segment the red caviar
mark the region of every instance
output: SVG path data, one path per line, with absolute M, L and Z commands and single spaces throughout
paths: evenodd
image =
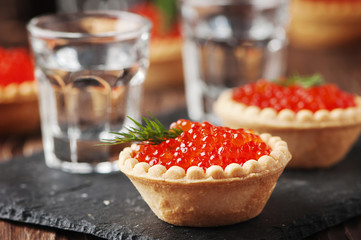
M 296 112 L 305 109 L 315 112 L 320 109 L 331 110 L 338 108 L 343 108 L 343 109 L 356 106 L 355 98 L 354 95 L 348 93 L 341 90 L 334 84 L 325 84 L 318 86 L 314 86 L 306 88 L 296 85 L 292 85 L 285 87 L 273 82 L 271 82 L 264 80 L 258 80 L 257 82 L 244 85 L 234 89 L 232 95 L 234 100 L 249 106 L 256 106 L 262 108 L 272 108 L 279 112 L 284 109 L 290 109 Z
M 139 149 L 134 157 L 141 162 L 147 162 L 152 166 L 160 164 L 166 167 L 167 169 L 173 166 L 179 166 L 186 170 L 192 166 L 198 166 L 204 169 L 204 170 L 213 165 L 218 165 L 224 168 L 231 163 L 242 164 L 251 159 L 258 160 L 261 156 L 270 154 L 271 148 L 264 143 L 260 137 L 249 130 L 239 129 L 232 129 L 225 127 L 214 126 L 207 122 L 198 123 L 187 120 L 181 119 L 171 125 L 171 128 L 180 128 L 184 131 L 174 139 L 169 139 L 158 145 L 139 145 Z
M 10 48 L 8 49 L 0 48 L 0 86 L 6 86 L 12 83 L 16 83 L 17 84 L 28 81 L 34 81 L 34 65 L 31 57 L 27 50 L 23 48 Z
M 175 24 L 168 23 L 165 14 L 161 11 L 159 7 L 153 3 L 149 2 L 145 3 L 139 3 L 130 9 L 130 11 L 138 14 L 149 19 L 152 23 L 152 38 L 165 38 L 163 37 L 170 38 L 179 38 L 180 36 L 180 27 L 178 22 L 173 23 Z

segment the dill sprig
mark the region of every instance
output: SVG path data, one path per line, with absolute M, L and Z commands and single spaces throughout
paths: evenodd
M 132 118 L 128 117 L 136 126 L 134 127 L 130 127 L 126 128 L 126 132 L 112 132 L 110 133 L 116 135 L 114 139 L 103 140 L 102 143 L 107 144 L 113 145 L 117 144 L 128 143 L 151 144 L 156 145 L 168 139 L 173 139 L 180 135 L 183 131 L 179 128 L 175 128 L 167 129 L 159 120 L 154 117 L 150 115 L 150 118 L 142 117 L 145 124 L 144 126 Z
M 314 86 L 322 85 L 324 82 L 324 81 L 323 77 L 319 74 L 315 74 L 311 76 L 301 76 L 297 74 L 287 78 L 281 78 L 275 81 L 279 84 L 283 86 L 297 85 L 302 87 L 304 88 L 308 88 Z

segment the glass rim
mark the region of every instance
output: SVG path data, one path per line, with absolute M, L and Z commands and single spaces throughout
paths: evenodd
M 26 28 L 30 35 L 34 37 L 39 37 L 53 39 L 59 38 L 70 39 L 102 38 L 115 37 L 119 39 L 128 39 L 133 38 L 139 36 L 143 33 L 149 31 L 152 27 L 152 23 L 146 18 L 140 15 L 133 13 L 124 11 L 112 10 L 93 10 L 91 11 L 77 12 L 63 13 L 59 13 L 40 15 L 33 18 L 27 24 Z M 54 19 L 61 16 L 75 16 L 80 14 L 92 16 L 97 15 L 108 15 L 114 17 L 118 19 L 124 18 L 136 20 L 141 23 L 138 25 L 141 27 L 134 29 L 130 29 L 119 31 L 115 30 L 98 33 L 75 32 L 71 32 L 52 30 L 45 28 L 37 26 L 40 22 L 46 19 Z

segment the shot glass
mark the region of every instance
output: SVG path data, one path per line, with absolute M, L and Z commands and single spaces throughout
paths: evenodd
M 39 16 L 31 20 L 27 26 L 30 44 L 35 58 L 36 66 L 36 77 L 38 84 L 42 134 L 45 158 L 47 166 L 75 173 L 88 173 L 92 172 L 105 173 L 111 172 L 117 169 L 114 161 L 120 151 L 117 147 L 100 144 L 102 140 L 114 137 L 110 132 L 118 132 L 123 131 L 132 123 L 127 117 L 141 121 L 142 86 L 148 66 L 148 48 L 151 24 L 148 20 L 132 13 L 117 11 L 92 11 L 94 12 L 69 13 Z
M 180 4 L 182 20 L 182 30 L 185 40 L 183 50 L 183 61 L 185 80 L 185 85 L 188 114 L 191 119 L 197 121 L 207 120 L 215 124 L 220 123 L 213 112 L 213 104 L 221 92 L 228 88 L 235 87 L 261 78 L 274 79 L 285 73 L 286 66 L 286 50 L 287 41 L 285 29 L 288 21 L 287 6 L 287 0 L 216 0 L 212 1 L 204 0 L 181 0 Z

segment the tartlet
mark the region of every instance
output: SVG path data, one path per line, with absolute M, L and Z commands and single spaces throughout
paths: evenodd
M 168 38 L 158 38 L 151 39 L 150 45 L 149 68 L 147 72 L 145 84 L 145 89 L 155 89 L 167 87 L 172 86 L 180 86 L 183 82 L 184 77 L 183 73 L 182 52 L 183 39 L 179 37 L 172 37 Z
M 279 136 L 288 143 L 289 149 L 293 157 L 287 167 L 302 168 L 311 168 L 328 167 L 333 165 L 342 160 L 357 139 L 360 134 L 361 128 L 361 98 L 338 90 L 346 99 L 352 103 L 350 107 L 343 107 L 312 109 L 301 108 L 294 110 L 287 108 L 276 109 L 272 106 L 262 107 L 255 105 L 249 105 L 234 99 L 234 92 L 244 87 L 234 89 L 223 92 L 214 105 L 215 112 L 220 118 L 224 125 L 234 128 L 244 127 L 253 129 L 259 132 L 265 132 Z M 284 96 L 277 100 L 273 100 L 271 96 L 265 104 L 271 104 L 270 101 L 280 102 Z M 330 98 L 341 98 L 330 93 Z M 334 85 L 328 85 L 336 91 L 337 87 Z M 254 86 L 258 84 L 263 80 L 254 83 Z M 277 85 L 275 82 L 268 85 Z
M 291 45 L 298 47 L 305 48 L 318 49 L 334 47 L 354 42 L 361 39 L 361 28 L 359 27 L 361 23 L 361 2 L 352 0 L 321 0 L 317 1 L 311 0 L 293 0 L 290 4 L 291 21 L 289 28 L 289 36 Z
M 31 58 L 27 51 L 23 48 L 13 48 L 11 49 L 0 49 L 0 60 L 3 64 L 0 68 L 0 117 L 0 134 L 8 134 L 29 132 L 38 128 L 40 124 L 36 84 L 34 79 L 33 66 Z
M 119 167 L 122 172 L 127 175 L 146 202 L 159 219 L 174 225 L 203 227 L 218 226 L 232 224 L 248 220 L 257 216 L 263 209 L 273 190 L 280 175 L 291 158 L 286 143 L 278 137 L 273 137 L 269 134 L 262 134 L 258 136 L 250 132 L 253 136 L 257 136 L 254 141 L 259 143 L 268 154 L 258 156 L 257 160 L 252 159 L 242 160 L 242 163 L 231 163 L 225 164 L 228 160 L 224 159 L 218 164 L 211 163 L 212 157 L 199 160 L 197 166 L 189 163 L 200 157 L 196 155 L 191 159 L 187 159 L 189 165 L 182 165 L 182 160 L 176 160 L 178 164 L 173 165 L 161 158 L 153 159 L 148 162 L 142 160 L 141 147 L 145 151 L 143 146 L 134 144 L 130 147 L 124 149 L 119 156 Z M 181 143 L 188 144 L 186 134 L 198 134 L 194 127 L 186 130 L 173 141 Z M 242 157 L 232 148 L 228 148 L 226 152 L 234 151 L 232 157 L 240 161 Z M 213 161 L 218 161 L 225 155 L 220 155 Z M 158 154 L 162 146 L 153 152 Z M 197 138 L 190 142 L 203 141 Z M 172 156 L 167 159 L 175 159 L 176 153 Z M 201 139 L 210 138 L 211 134 Z M 152 155 L 143 153 L 145 157 Z M 237 133 L 237 130 L 230 130 Z
M 179 23 L 177 13 L 177 7 L 175 2 L 170 2 L 166 3 L 162 1 L 150 1 L 144 3 L 140 2 L 131 7 L 130 11 L 141 15 L 147 18 L 151 21 L 153 26 L 152 29 L 150 43 L 149 62 L 149 66 L 146 77 L 146 80 L 144 84 L 146 89 L 157 89 L 172 86 L 180 86 L 183 82 L 183 73 L 182 50 L 183 40 L 181 36 Z

